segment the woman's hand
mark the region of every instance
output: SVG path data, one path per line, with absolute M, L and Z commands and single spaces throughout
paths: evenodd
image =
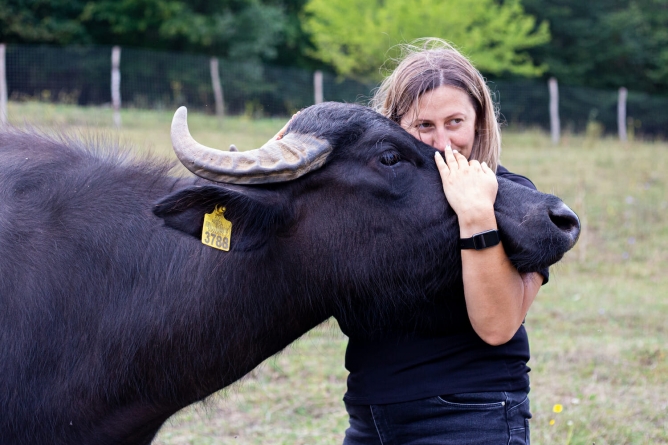
M 510 262 L 501 244 L 481 250 L 463 250 L 461 254 L 462 260 L 462 273 L 467 311 L 472 326 L 480 338 L 491 345 L 500 345 L 510 340 L 519 328 L 542 283 L 542 278 L 538 273 L 521 275 Z M 487 230 L 497 229 L 493 206 L 498 188 L 498 184 L 495 173 L 486 165 L 474 160 L 468 161 L 461 153 L 454 152 L 447 146 L 443 158 L 439 153 L 435 154 L 436 163 L 441 177 L 446 198 L 458 217 L 461 237 L 466 238 Z
M 495 173 L 483 162 L 482 164 L 475 160 L 468 161 L 465 157 L 456 151 L 452 151 L 449 144 L 443 155 L 437 152 L 434 157 L 442 180 L 444 193 L 448 202 L 458 216 L 460 227 L 460 237 L 469 237 L 482 231 L 496 229 L 496 222 L 493 208 L 498 188 L 498 184 Z

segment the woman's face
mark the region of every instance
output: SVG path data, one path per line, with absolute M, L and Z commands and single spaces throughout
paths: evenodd
M 476 113 L 468 94 L 459 88 L 448 86 L 442 86 L 421 95 L 419 102 L 419 110 L 410 109 L 400 121 L 402 127 L 415 137 L 442 152 L 449 143 L 453 150 L 457 150 L 468 159 L 471 153 L 475 137 Z

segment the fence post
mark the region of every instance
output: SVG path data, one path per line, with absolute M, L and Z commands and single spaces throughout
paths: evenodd
M 222 117 L 224 116 L 224 105 L 223 92 L 220 79 L 219 70 L 219 60 L 215 57 L 211 57 L 210 62 L 210 72 L 213 90 L 214 94 L 215 106 L 215 112 L 217 116 Z
M 319 104 L 323 102 L 323 75 L 322 71 L 318 70 L 314 72 L 314 103 Z
M 556 145 L 559 143 L 560 135 L 559 102 L 558 93 L 558 83 L 556 78 L 552 77 L 548 81 L 550 100 L 549 104 L 550 116 L 551 139 L 553 144 Z
M 617 114 L 618 132 L 620 141 L 625 142 L 627 141 L 626 116 L 626 105 L 628 90 L 624 87 L 619 88 Z
M 120 84 L 121 80 L 120 69 L 120 64 L 121 48 L 115 45 L 112 49 L 112 55 L 111 60 L 112 64 L 111 81 L 111 93 L 113 113 L 113 122 L 118 129 L 121 125 L 121 120 L 120 111 L 121 103 Z
M 6 46 L 4 43 L 0 45 L 0 126 L 7 124 L 7 103 L 8 95 L 6 79 Z

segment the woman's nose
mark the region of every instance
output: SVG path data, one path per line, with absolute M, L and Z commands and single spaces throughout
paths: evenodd
M 433 143 L 433 147 L 437 149 L 440 152 L 444 152 L 446 148 L 450 143 L 450 139 L 445 131 L 441 130 L 436 132 L 434 136 Z

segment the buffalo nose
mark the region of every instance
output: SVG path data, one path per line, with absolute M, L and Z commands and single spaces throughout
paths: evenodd
M 578 217 L 567 205 L 561 202 L 549 209 L 549 218 L 560 230 L 568 234 L 572 239 L 573 245 L 577 240 L 580 233 L 580 221 Z

